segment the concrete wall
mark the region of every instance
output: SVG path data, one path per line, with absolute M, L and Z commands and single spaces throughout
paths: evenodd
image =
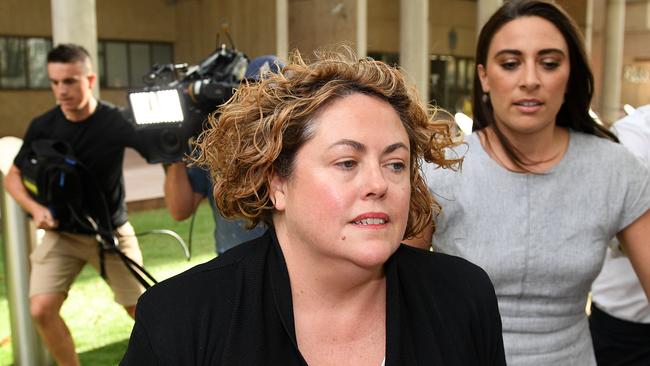
M 432 54 L 436 54 L 473 57 L 475 48 L 476 36 L 476 1 L 456 0 L 430 0 L 429 7 L 430 29 L 429 38 L 430 42 L 429 51 Z M 450 40 L 451 34 L 455 32 L 455 48 Z
M 356 31 L 356 0 L 289 0 L 289 50 L 298 49 L 306 60 L 313 57 L 313 50 L 324 48 L 332 48 L 342 43 L 355 47 Z M 375 2 L 372 0 L 368 2 L 369 7 L 375 6 Z
M 400 5 L 399 1 L 391 0 L 368 0 L 367 14 L 368 18 L 367 23 L 368 28 L 367 33 L 367 47 L 368 51 L 389 53 L 399 53 L 399 23 Z
M 0 5 L 0 35 L 49 37 L 51 33 L 51 20 L 49 2 L 44 7 L 42 1 L 34 0 L 1 0 Z M 18 91 L 0 90 L 0 138 L 7 135 L 22 137 L 28 123 L 35 115 L 35 111 L 44 111 L 54 103 L 50 91 L 30 90 Z
M 0 137 L 9 136 L 23 137 L 29 122 L 39 114 L 43 113 L 54 105 L 54 99 L 48 89 L 44 91 L 26 90 L 12 91 L 3 89 L 0 93 Z
M 224 19 L 229 25 L 236 47 L 252 58 L 263 55 L 271 54 L 275 53 L 276 47 L 275 40 L 276 36 L 275 19 L 275 1 L 243 0 L 220 0 L 216 10 L 218 19 Z
M 42 36 L 47 36 L 51 35 L 51 16 L 49 1 L 43 0 L 2 0 L 0 3 L 0 34 L 5 35 Z
M 175 6 L 168 1 L 154 0 L 96 0 L 97 28 L 98 37 L 102 39 L 129 40 L 157 41 L 174 42 L 176 38 L 176 21 Z
M 476 1 L 464 0 L 430 0 L 429 9 L 430 32 L 429 37 L 429 52 L 433 54 L 464 56 L 473 56 L 476 39 Z M 398 0 L 370 0 L 368 4 L 368 51 L 399 53 L 399 16 L 400 6 Z M 449 40 L 452 29 L 456 34 L 455 48 L 453 50 Z
M 230 47 L 230 43 L 223 31 L 225 25 L 230 33 L 237 48 L 252 58 L 262 55 L 275 53 L 275 1 L 237 0 L 186 0 L 184 1 L 177 1 L 174 7 L 176 11 L 176 35 L 175 54 L 177 62 L 197 63 L 206 57 L 218 47 L 217 38 L 220 44 L 224 43 Z

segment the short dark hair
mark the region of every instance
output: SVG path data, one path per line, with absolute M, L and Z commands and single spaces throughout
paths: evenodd
M 83 46 L 74 44 L 60 44 L 48 52 L 47 59 L 47 63 L 62 63 L 85 62 L 90 60 L 90 56 L 87 50 Z
M 488 53 L 491 42 L 495 34 L 507 23 L 521 17 L 540 17 L 550 22 L 559 30 L 566 42 L 569 50 L 570 68 L 569 78 L 566 89 L 565 101 L 562 105 L 556 117 L 556 125 L 616 141 L 619 141 L 610 131 L 596 122 L 589 114 L 589 110 L 594 88 L 594 80 L 585 51 L 581 34 L 572 18 L 556 5 L 550 2 L 542 0 L 512 0 L 506 2 L 494 13 L 483 27 L 479 35 L 476 51 L 476 65 L 482 65 L 486 67 Z M 484 101 L 482 88 L 479 78 L 475 76 L 473 94 L 473 111 L 476 131 L 492 125 L 495 133 L 508 156 L 518 167 L 525 169 L 526 163 L 516 149 L 497 127 L 494 120 L 493 109 L 489 100 Z

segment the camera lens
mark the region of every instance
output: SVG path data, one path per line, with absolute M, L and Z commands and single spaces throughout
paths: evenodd
M 180 152 L 181 145 L 179 137 L 174 131 L 165 129 L 167 130 L 162 131 L 160 137 L 161 142 L 160 147 L 163 152 L 169 154 L 175 154 Z

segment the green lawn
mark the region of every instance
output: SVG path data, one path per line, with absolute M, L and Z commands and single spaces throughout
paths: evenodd
M 133 322 L 120 305 L 114 304 L 111 290 L 91 266 L 87 266 L 76 280 L 62 309 L 63 316 L 71 330 L 82 364 L 87 365 L 117 365 L 125 350 Z M 194 226 L 192 260 L 187 262 L 179 245 L 171 237 L 158 235 L 147 235 L 139 238 L 144 257 L 145 267 L 159 281 L 214 257 L 215 253 L 212 233 L 214 225 L 209 205 L 203 203 L 198 211 Z M 170 229 L 176 232 L 188 243 L 190 220 L 178 223 L 173 221 L 164 208 L 130 214 L 130 220 L 138 233 L 153 229 Z M 4 259 L 0 250 L 0 366 L 12 365 L 12 350 L 4 267 Z

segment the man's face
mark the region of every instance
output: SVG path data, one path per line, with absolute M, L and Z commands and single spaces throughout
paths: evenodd
M 92 88 L 97 76 L 90 71 L 90 65 L 85 62 L 79 61 L 66 63 L 53 62 L 48 64 L 47 67 L 51 87 L 56 100 L 59 105 L 66 116 L 82 113 L 89 105 L 89 101 L 92 97 Z

